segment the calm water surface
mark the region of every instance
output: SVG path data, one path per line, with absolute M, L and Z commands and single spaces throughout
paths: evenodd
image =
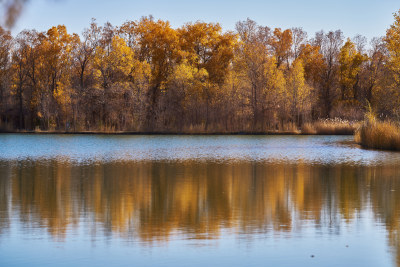
M 2 134 L 0 138 L 0 266 L 400 266 L 400 153 L 363 150 L 351 144 L 352 136 L 154 136 L 24 135 Z

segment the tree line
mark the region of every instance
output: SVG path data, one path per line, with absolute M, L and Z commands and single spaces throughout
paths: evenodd
M 277 130 L 283 131 L 291 127 L 300 127 L 305 123 L 327 118 L 340 118 L 350 120 L 361 120 L 369 104 L 384 118 L 398 119 L 400 114 L 400 11 L 394 14 L 394 22 L 383 37 L 374 38 L 368 43 L 365 37 L 358 35 L 353 38 L 345 38 L 341 31 L 318 32 L 311 37 L 301 28 L 281 29 L 262 26 L 249 19 L 236 23 L 236 31 L 224 31 L 218 23 L 193 22 L 174 29 L 168 21 L 156 20 L 150 16 L 134 21 L 128 21 L 118 27 L 108 23 L 100 27 L 94 19 L 81 35 L 68 33 L 64 25 L 52 27 L 48 31 L 24 30 L 14 37 L 6 29 L 0 28 L 0 129 L 90 131 L 187 132 L 261 132 Z

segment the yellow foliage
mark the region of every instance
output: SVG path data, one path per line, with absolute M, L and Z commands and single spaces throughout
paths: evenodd
M 173 76 L 175 80 L 183 84 L 185 83 L 189 83 L 193 80 L 196 69 L 184 61 L 175 68 L 175 71 Z
M 361 70 L 361 65 L 367 58 L 367 56 L 362 54 L 356 50 L 355 44 L 348 39 L 344 45 L 341 49 L 339 54 L 340 72 L 340 84 L 342 88 L 342 100 L 356 99 L 356 93 L 354 89 L 355 84 L 360 80 L 358 76 Z
M 297 115 L 302 112 L 306 109 L 307 101 L 309 99 L 311 92 L 311 88 L 305 84 L 305 75 L 303 65 L 301 59 L 298 59 L 293 62 L 288 74 L 287 83 L 287 92 L 289 104 L 290 102 L 292 106 L 292 114 L 293 116 Z
M 57 102 L 61 105 L 64 110 L 66 109 L 66 105 L 70 103 L 70 98 L 71 90 L 69 76 L 64 70 L 70 63 L 72 55 L 71 54 L 71 46 L 72 36 L 68 34 L 65 25 L 58 25 L 57 27 L 53 27 L 48 30 L 41 44 L 42 53 L 41 61 L 42 75 L 47 76 L 47 82 L 44 86 L 48 88 Z
M 284 61 L 288 59 L 293 40 L 292 33 L 293 32 L 289 29 L 283 31 L 279 28 L 276 28 L 273 33 L 273 35 L 271 39 L 271 45 L 273 49 L 277 62 L 276 63 L 277 68 L 279 68 Z
M 395 74 L 395 78 L 398 84 L 400 84 L 400 9 L 398 12 L 394 14 L 395 21 L 394 22 L 387 31 L 385 40 L 388 51 L 390 55 L 389 60 L 389 65 L 391 69 Z
M 122 81 L 128 77 L 131 73 L 134 66 L 134 54 L 131 48 L 127 46 L 125 42 L 122 38 L 118 36 L 114 36 L 111 41 L 111 44 L 108 46 L 101 46 L 97 47 L 93 62 L 94 67 L 96 70 L 96 76 L 98 77 L 100 86 L 105 89 L 110 87 L 114 83 L 118 81 Z M 140 71 L 144 71 L 141 68 Z
M 286 80 L 285 79 L 284 73 L 281 68 L 276 68 L 277 61 L 276 58 L 272 57 L 273 58 L 268 58 L 265 64 L 264 65 L 265 72 L 264 74 L 267 78 L 266 86 L 265 89 L 267 94 L 274 94 L 279 97 L 284 97 L 285 91 Z
M 325 63 L 323 56 L 320 52 L 320 47 L 309 44 L 307 44 L 302 47 L 299 59 L 301 59 L 303 64 L 304 70 L 305 79 L 311 83 L 311 84 L 315 84 L 321 81 L 321 75 L 322 71 L 326 68 Z
M 173 70 L 173 66 L 178 54 L 178 39 L 176 30 L 172 29 L 168 21 L 163 21 L 161 20 L 155 21 L 151 18 L 145 17 L 139 21 L 134 29 L 135 34 L 137 37 L 137 42 L 140 48 L 139 53 L 139 58 L 148 62 L 151 66 L 152 82 L 155 87 L 159 87 L 161 84 L 166 82 Z
M 207 71 L 208 77 L 212 83 L 222 84 L 228 73 L 228 68 L 234 56 L 233 49 L 237 36 L 231 32 L 223 33 L 220 24 L 197 22 L 195 23 L 189 23 L 178 29 L 179 39 L 180 40 L 179 47 L 181 51 L 180 55 L 192 65 L 199 70 L 203 68 Z

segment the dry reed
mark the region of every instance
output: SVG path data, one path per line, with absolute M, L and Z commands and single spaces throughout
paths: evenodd
M 388 150 L 400 150 L 400 127 L 397 123 L 390 121 L 381 121 L 377 120 L 373 113 L 370 112 L 366 114 L 366 117 L 363 123 L 355 133 L 355 141 L 364 147 L 368 148 Z
M 336 118 L 334 119 L 330 119 L 322 120 L 312 123 L 306 123 L 303 125 L 301 130 L 303 134 L 309 134 L 330 135 L 350 135 L 354 134 L 354 133 L 357 128 L 359 124 L 358 122 L 353 122 Z

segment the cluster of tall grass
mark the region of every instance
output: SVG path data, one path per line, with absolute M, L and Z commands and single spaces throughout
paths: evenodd
M 355 134 L 355 141 L 365 148 L 381 149 L 388 150 L 400 150 L 400 127 L 399 123 L 390 120 L 380 121 L 374 113 L 370 107 L 370 111 L 366 113 L 364 121 L 358 129 Z
M 321 120 L 311 123 L 306 123 L 302 126 L 301 131 L 302 134 L 310 134 L 331 135 L 350 135 L 354 134 L 356 130 L 359 125 L 359 122 L 355 122 L 342 119 L 338 118 L 330 119 Z

